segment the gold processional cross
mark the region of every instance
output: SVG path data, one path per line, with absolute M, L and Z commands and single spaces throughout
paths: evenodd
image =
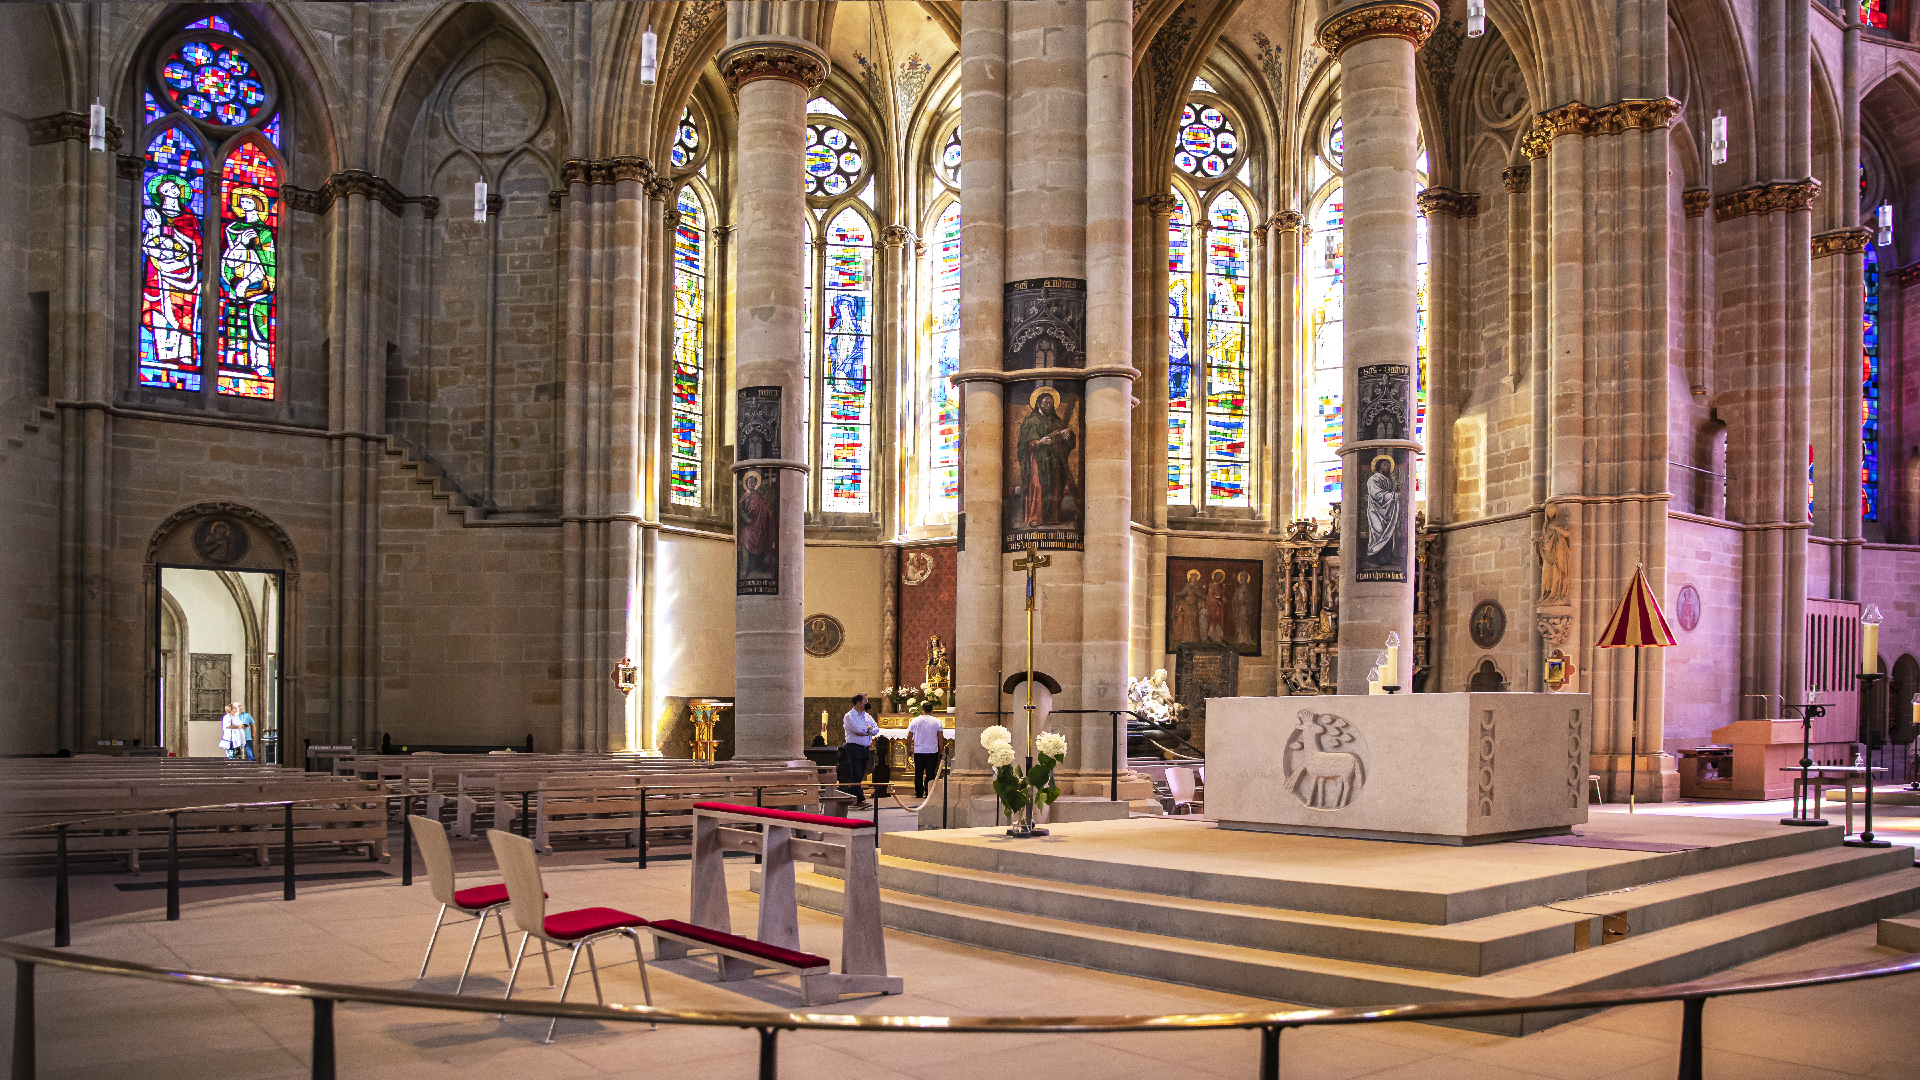
M 1027 700 L 1025 706 L 1028 750 L 1027 761 L 1030 768 L 1034 754 L 1035 727 L 1034 718 L 1034 656 L 1035 592 L 1036 570 L 1050 565 L 1050 556 L 1039 555 L 1038 543 L 1028 542 L 1024 559 L 1016 559 L 1012 564 L 1012 569 L 1026 572 L 1025 610 L 1026 614 L 1026 645 L 1027 673 L 1026 688 Z

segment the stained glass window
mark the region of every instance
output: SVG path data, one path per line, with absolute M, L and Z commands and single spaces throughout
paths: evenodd
M 962 139 L 960 126 L 955 126 L 941 152 L 939 171 L 941 175 L 949 185 L 957 187 L 961 184 Z
M 165 112 L 153 95 L 152 90 L 144 92 L 142 124 L 153 124 L 162 118 Z
M 820 113 L 845 118 L 844 113 L 837 107 L 823 97 L 816 97 L 808 102 L 807 113 Z
M 1867 27 L 1881 29 L 1889 28 L 1888 5 L 1886 0 L 1861 0 L 1860 4 L 1861 10 L 1862 24 Z
M 227 127 L 240 127 L 255 120 L 268 101 L 268 91 L 249 60 L 231 43 L 210 38 L 185 41 L 177 47 L 161 66 L 162 81 L 174 104 L 194 119 Z
M 1344 313 L 1344 190 L 1338 185 L 1325 194 L 1311 222 L 1313 229 L 1304 259 L 1307 284 L 1306 308 L 1310 358 L 1308 405 L 1312 411 L 1304 447 L 1308 471 L 1301 504 L 1317 515 L 1320 506 L 1339 503 L 1342 496 L 1342 473 L 1338 450 L 1342 440 Z
M 868 222 L 850 207 L 840 212 L 828 226 L 824 268 L 823 424 L 821 509 L 830 512 L 869 513 L 872 414 L 873 238 Z
M 689 108 L 684 110 L 676 130 L 675 140 L 670 153 L 671 164 L 676 169 L 683 169 L 688 167 L 698 158 L 701 142 L 700 132 Z
M 1211 180 L 1224 176 L 1239 152 L 1238 137 L 1226 115 L 1220 109 L 1202 102 L 1190 102 L 1183 108 L 1174 159 L 1176 166 L 1189 175 L 1205 180 Z
M 676 206 L 679 217 L 675 227 L 673 251 L 674 320 L 673 324 L 670 500 L 676 504 L 701 504 L 705 439 L 703 383 L 707 302 L 706 219 L 702 202 L 690 184 L 681 189 Z
M 1193 498 L 1192 397 L 1193 267 L 1191 214 L 1186 196 L 1177 187 L 1173 192 L 1173 209 L 1169 219 L 1169 317 L 1168 503 L 1190 506 Z
M 1239 198 L 1229 191 L 1217 197 L 1210 208 L 1206 276 L 1206 399 L 1204 411 L 1206 431 L 1207 505 L 1249 506 L 1250 291 L 1251 237 L 1249 215 Z
M 195 141 L 180 127 L 166 127 L 151 139 L 146 150 L 141 193 L 141 227 L 142 277 L 138 379 L 140 386 L 189 391 L 201 390 L 201 315 L 204 248 L 201 225 L 205 212 L 205 167 Z
M 1213 86 L 1203 77 L 1196 77 L 1190 89 L 1193 92 L 1214 92 Z
M 1428 221 L 1424 215 L 1416 215 L 1416 348 L 1417 354 L 1413 440 L 1424 447 L 1426 443 L 1425 427 L 1428 413 L 1429 385 L 1429 234 Z M 1427 455 L 1418 454 L 1415 458 L 1415 501 L 1426 499 Z M 1416 188 L 1425 189 L 1428 181 L 1428 155 L 1422 151 L 1416 163 Z
M 275 296 L 278 256 L 276 241 L 279 201 L 279 168 L 266 148 L 247 140 L 229 153 L 222 171 L 221 206 L 223 237 L 219 271 L 218 328 L 218 392 L 224 395 L 273 399 L 275 378 Z
M 853 136 L 837 126 L 822 124 L 808 125 L 804 165 L 807 178 L 807 194 L 811 196 L 837 197 L 849 191 L 862 172 L 864 164 L 862 151 Z
M 213 30 L 226 33 L 233 33 L 231 26 L 225 19 L 219 16 L 211 16 L 186 24 L 185 29 Z
M 1880 288 L 1880 272 L 1875 246 L 1868 245 L 1865 255 L 1865 297 L 1863 321 L 1864 343 L 1862 362 L 1863 397 L 1862 406 L 1862 518 L 1869 521 L 1878 521 L 1879 495 L 1878 399 L 1880 366 L 1878 323 Z
M 932 302 L 930 324 L 929 397 L 927 443 L 929 447 L 927 509 L 933 514 L 953 513 L 959 510 L 960 446 L 959 390 L 949 379 L 958 369 L 959 337 L 961 210 L 958 201 L 950 201 L 935 221 L 930 244 Z

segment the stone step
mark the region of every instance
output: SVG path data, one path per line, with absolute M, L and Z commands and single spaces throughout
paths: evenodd
M 1094 926 L 1083 922 L 1000 910 L 886 889 L 881 892 L 883 924 L 894 929 L 1066 964 L 1300 1005 L 1333 1006 L 1382 1006 L 1426 1001 L 1516 997 L 1567 991 L 1653 985 L 1702 977 L 1798 945 L 1912 910 L 1920 901 L 1920 869 L 1908 868 L 1772 900 L 1483 976 L 1469 976 L 1197 940 L 1168 934 Z M 1525 1034 L 1576 1018 L 1572 1013 L 1557 1013 L 1467 1020 L 1461 1026 L 1508 1035 Z M 800 903 L 838 914 L 843 898 L 839 879 L 808 872 L 797 876 Z
M 1576 938 L 1585 933 L 1589 942 L 1599 918 L 1623 918 L 1631 934 L 1646 933 L 1746 906 L 1893 871 L 1911 863 L 1903 851 L 1834 847 L 1640 886 L 1631 891 L 1512 911 L 1461 923 L 1434 925 L 1209 901 L 1031 879 L 880 856 L 880 885 L 894 892 L 1117 929 L 1159 934 L 1178 925 L 1181 937 L 1217 943 L 1469 976 L 1484 975 L 1576 951 Z
M 1070 825 L 1038 845 L 1016 846 L 970 830 L 888 834 L 884 850 L 892 856 L 930 864 L 1006 874 L 1013 877 L 1259 907 L 1441 925 L 1531 908 L 1574 896 L 1586 896 L 1839 846 L 1841 827 L 1787 828 L 1772 824 L 1708 819 L 1603 814 L 1579 830 L 1618 839 L 1680 840 L 1706 845 L 1678 852 L 1643 852 L 1519 844 L 1463 848 L 1216 830 L 1199 823 L 1098 822 Z

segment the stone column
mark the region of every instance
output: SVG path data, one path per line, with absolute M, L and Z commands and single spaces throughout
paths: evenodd
M 1844 380 L 1847 426 L 1841 433 L 1842 459 L 1838 496 L 1843 502 L 1839 538 L 1844 546 L 1837 552 L 1830 596 L 1842 599 L 1861 600 L 1860 559 L 1864 539 L 1860 490 L 1863 450 L 1858 432 L 1851 429 L 1860 423 L 1864 392 L 1861 378 L 1849 377 Z M 1847 28 L 1843 39 L 1839 176 L 1848 180 L 1835 183 L 1847 193 L 1835 193 L 1840 227 L 1855 225 L 1858 211 L 1852 178 L 1859 176 L 1860 156 L 1859 114 L 1861 14 L 1859 4 L 1848 4 Z M 1839 321 L 1837 372 L 1852 372 L 1859 364 L 1864 351 L 1864 251 L 1848 250 L 1842 255 L 1837 310 Z M 1888 509 L 1900 501 L 1893 496 L 1898 484 L 1900 457 L 1898 440 L 1883 439 L 1880 489 L 1881 519 L 1890 520 Z M 1871 243 L 1871 232 L 1862 238 Z
M 808 468 L 802 438 L 806 372 L 801 354 L 804 221 L 804 105 L 827 72 L 826 54 L 803 38 L 774 33 L 741 34 L 752 12 L 731 11 L 728 44 L 719 57 L 720 70 L 739 100 L 738 213 L 735 330 L 739 414 L 734 482 L 738 559 L 736 598 L 736 758 L 744 760 L 789 760 L 803 757 L 803 594 L 804 528 Z M 774 5 L 733 5 L 734 9 L 758 9 Z
M 1366 694 L 1369 673 L 1390 632 L 1399 637 L 1399 666 L 1382 679 L 1410 691 L 1413 660 L 1414 572 L 1413 463 L 1420 450 L 1412 435 L 1417 346 L 1416 176 L 1419 137 L 1415 82 L 1415 51 L 1432 31 L 1437 13 L 1423 0 L 1370 0 L 1338 9 L 1319 24 L 1318 39 L 1342 66 L 1342 110 L 1346 143 L 1346 288 L 1360 303 L 1350 305 L 1344 325 L 1344 398 L 1339 687 L 1342 694 Z
M 1169 407 L 1168 392 L 1170 335 L 1169 322 L 1168 225 L 1177 202 L 1171 193 L 1149 195 L 1144 201 L 1147 225 L 1145 272 L 1148 353 L 1136 362 L 1145 375 L 1140 391 L 1143 402 L 1143 429 L 1137 444 L 1143 447 L 1146 471 L 1141 519 L 1151 526 L 1151 551 L 1148 564 L 1146 661 L 1138 675 L 1151 675 L 1154 668 L 1174 668 L 1166 650 L 1166 563 L 1168 548 L 1168 439 Z

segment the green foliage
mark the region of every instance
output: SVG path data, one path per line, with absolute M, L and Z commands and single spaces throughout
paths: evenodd
M 1032 801 L 1036 807 L 1051 804 L 1059 798 L 1060 790 L 1053 774 L 1065 758 L 1039 753 L 1031 768 L 1023 776 L 1013 765 L 1001 766 L 996 770 L 993 784 L 997 797 L 1010 816 L 1017 814 Z

